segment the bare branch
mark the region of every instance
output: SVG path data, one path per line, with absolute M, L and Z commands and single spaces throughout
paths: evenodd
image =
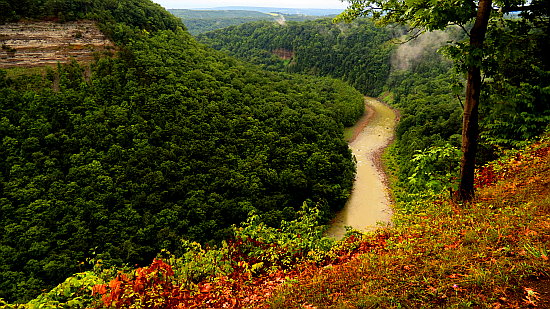
M 457 94 L 456 97 L 458 100 L 461 106 L 462 110 L 464 110 L 464 105 L 460 96 L 460 95 Z
M 409 34 L 406 40 L 402 40 L 397 38 L 392 40 L 392 43 L 397 44 L 405 44 L 417 38 L 426 31 L 421 29 L 416 28 L 412 28 L 407 31 L 410 33 L 414 31 L 416 31 L 412 34 L 413 35 Z
M 451 25 L 454 25 L 460 27 L 467 36 L 469 37 L 470 35 L 469 31 L 467 30 L 463 24 L 455 23 L 451 23 Z

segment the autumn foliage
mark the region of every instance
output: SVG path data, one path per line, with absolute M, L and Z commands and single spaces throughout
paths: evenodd
M 121 272 L 107 283 L 94 285 L 92 295 L 101 300 L 97 307 L 120 308 L 146 308 L 150 309 L 171 308 L 219 308 L 266 307 L 266 301 L 278 287 L 284 283 L 321 267 L 331 267 L 348 262 L 362 253 L 384 247 L 385 236 L 381 235 L 375 241 L 367 242 L 357 235 L 353 234 L 316 259 L 312 251 L 291 250 L 286 244 L 269 243 L 249 237 L 242 239 L 237 238 L 228 242 L 225 259 L 229 260 L 232 271 L 218 277 L 211 277 L 191 285 L 183 278 L 178 278 L 172 266 L 162 259 L 155 259 L 151 265 L 128 272 Z M 294 259 L 292 265 L 283 263 L 288 256 Z M 252 248 L 258 248 L 263 254 L 251 253 Z M 268 253 L 276 252 L 277 258 Z
M 476 179 L 475 188 L 480 188 L 495 184 L 498 181 L 507 179 L 520 172 L 527 164 L 544 160 L 547 158 L 550 151 L 550 147 L 546 144 L 540 142 L 530 145 L 526 150 L 526 152 L 518 152 L 511 157 L 505 157 L 504 159 L 496 161 L 486 165 L 477 171 Z
M 538 142 L 509 154 L 479 170 L 476 197 L 472 203 L 460 205 L 444 196 L 434 196 L 430 199 L 398 202 L 394 216 L 395 227 L 386 231 L 385 245 L 377 250 L 366 251 L 343 264 L 330 267 L 319 267 L 300 274 L 294 284 L 281 287 L 268 301 L 270 308 L 550 308 L 550 247 L 550 185 L 550 143 L 547 137 Z M 362 242 L 374 236 L 365 235 Z
M 149 308 L 153 309 L 164 308 L 183 308 L 190 296 L 190 292 L 180 289 L 172 280 L 174 273 L 171 266 L 159 259 L 155 259 L 150 266 L 136 269 L 133 275 L 130 275 L 122 273 L 118 275 L 107 284 L 102 284 L 94 286 L 92 294 L 99 294 L 106 307 L 123 308 L 127 308 L 131 306 L 136 306 L 140 308 Z

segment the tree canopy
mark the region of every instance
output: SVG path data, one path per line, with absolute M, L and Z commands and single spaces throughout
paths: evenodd
M 372 21 L 366 19 L 358 20 L 350 24 L 333 24 L 329 18 L 303 22 L 288 22 L 283 25 L 272 22 L 258 22 L 230 27 L 206 33 L 197 37 L 203 42 L 219 50 L 227 51 L 234 56 L 259 65 L 268 70 L 302 73 L 338 78 L 347 82 L 363 93 L 376 96 L 381 92 L 390 70 L 390 54 L 394 46 L 388 42 L 395 36 L 393 31 L 377 28 Z
M 361 16 L 371 16 L 381 24 L 388 24 L 393 23 L 404 24 L 421 31 L 428 31 L 444 29 L 451 25 L 456 25 L 462 28 L 468 35 L 468 42 L 459 42 L 450 48 L 450 54 L 467 75 L 462 130 L 462 152 L 459 193 L 458 198 L 467 201 L 472 199 L 474 195 L 474 180 L 475 158 L 478 146 L 478 137 L 479 105 L 482 88 L 482 73 L 489 73 L 486 69 L 487 59 L 492 52 L 486 41 L 487 32 L 491 25 L 502 19 L 504 13 L 520 11 L 523 18 L 520 22 L 526 27 L 533 26 L 532 20 L 537 20 L 539 24 L 532 29 L 547 30 L 550 4 L 546 1 L 502 1 L 482 0 L 478 1 L 468 0 L 464 1 L 448 0 L 435 2 L 427 0 L 414 0 L 410 1 L 392 0 L 349 0 L 350 7 L 335 20 L 351 21 Z M 496 36 L 499 32 L 493 32 L 492 42 L 507 40 L 506 36 Z
M 0 298 L 23 301 L 60 282 L 86 265 L 88 258 L 100 259 L 106 264 L 147 264 L 162 248 L 180 254 L 182 238 L 206 243 L 222 241 L 232 225 L 243 221 L 253 212 L 271 226 L 278 226 L 282 219 L 293 219 L 304 202 L 320 208 L 325 219 L 344 204 L 349 194 L 354 176 L 354 164 L 342 134 L 343 124 L 352 122 L 362 114 L 364 107 L 362 95 L 344 82 L 331 79 L 266 72 L 197 43 L 183 28 L 182 23 L 152 2 L 139 0 L 113 1 L 94 0 L 75 3 L 68 1 L 25 2 L 19 7 L 10 5 L 9 18 L 47 18 L 51 15 L 42 11 L 48 5 L 68 5 L 53 15 L 94 18 L 117 45 L 117 53 L 98 55 L 91 65 L 72 62 L 40 71 L 0 70 Z

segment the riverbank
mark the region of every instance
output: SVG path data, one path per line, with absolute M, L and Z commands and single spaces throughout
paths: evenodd
M 445 194 L 424 199 L 413 195 L 408 202 L 401 202 L 395 206 L 398 218 L 393 228 L 353 238 L 358 252 L 346 253 L 347 262 L 338 264 L 340 256 L 329 266 L 306 266 L 296 272 L 299 277 L 291 277 L 293 283 L 283 286 L 272 295 L 266 308 L 550 308 L 550 269 L 548 244 L 550 239 L 550 136 L 546 137 L 537 142 L 485 166 L 477 173 L 478 185 L 475 201 L 467 205 L 457 204 Z
M 397 116 L 395 111 L 377 99 L 365 97 L 366 114 L 350 129 L 349 146 L 357 162 L 357 172 L 351 195 L 346 205 L 333 219 L 326 235 L 338 239 L 344 236 L 347 226 L 360 231 L 368 231 L 377 228 L 379 224 L 388 225 L 391 221 L 391 200 L 388 192 L 387 179 L 381 160 L 381 154 L 393 139 Z
M 356 140 L 359 135 L 364 129 L 368 124 L 375 113 L 375 111 L 367 102 L 368 98 L 365 98 L 365 111 L 362 117 L 358 120 L 354 126 L 346 128 L 345 129 L 344 137 L 348 144 Z

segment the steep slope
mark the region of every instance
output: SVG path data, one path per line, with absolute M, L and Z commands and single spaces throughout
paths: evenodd
M 527 308 L 534 307 L 547 308 L 550 304 L 550 268 L 548 243 L 550 242 L 550 142 L 547 134 L 542 140 L 487 165 L 478 172 L 478 196 L 470 205 L 458 205 L 448 199 L 420 200 L 398 203 L 395 228 L 382 231 L 355 241 L 356 251 L 345 257 L 345 263 L 336 262 L 330 266 L 306 265 L 292 277 L 288 278 L 291 284 L 284 285 L 273 294 L 265 304 L 265 308 L 371 308 L 375 307 L 394 308 L 454 308 L 458 307 L 503 308 Z
M 343 204 L 349 194 L 354 172 L 353 162 L 342 135 L 343 123 L 352 122 L 363 112 L 362 96 L 342 81 L 264 72 L 196 43 L 177 19 L 152 2 L 139 0 L 97 1 L 40 1 L 11 8 L 8 18 L 12 20 L 22 17 L 71 19 L 82 18 L 97 20 L 100 28 L 117 46 L 115 56 L 101 55 L 88 65 L 74 61 L 37 73 L 0 69 L 0 193 L 0 298 L 23 301 L 34 297 L 87 265 L 89 259 L 103 260 L 104 265 L 147 263 L 163 248 L 177 254 L 182 252 L 181 238 L 207 242 L 218 242 L 228 234 L 231 225 L 244 221 L 252 211 L 271 225 L 278 226 L 282 219 L 292 219 L 305 201 L 320 208 L 325 219 Z
M 136 269 L 101 269 L 100 265 L 93 271 L 80 273 L 28 304 L 30 308 L 78 304 L 83 307 L 106 308 L 126 308 L 151 303 L 151 308 L 179 307 L 240 308 L 401 308 L 405 307 L 440 308 L 475 307 L 515 308 L 546 307 L 550 306 L 548 243 L 550 239 L 550 141 L 547 134 L 540 141 L 508 154 L 478 171 L 478 198 L 469 205 L 459 205 L 440 196 L 397 203 L 395 226 L 369 235 L 351 234 L 347 239 L 332 246 L 321 237 L 322 229 L 316 228 L 315 211 L 305 211 L 299 220 L 288 222 L 280 229 L 269 228 L 253 217 L 235 231 L 234 237 L 217 249 L 205 250 L 195 243 L 186 243 L 190 250 L 182 256 L 165 255 L 163 259 L 157 259 L 149 266 Z
M 320 20 L 301 22 L 290 22 L 283 24 L 271 22 L 259 22 L 230 27 L 206 33 L 198 38 L 216 49 L 227 51 L 236 57 L 258 64 L 267 69 L 279 71 L 297 72 L 339 78 L 349 83 L 357 89 L 366 94 L 373 96 L 379 95 L 390 71 L 390 53 L 393 47 L 389 42 L 395 35 L 389 30 L 375 27 L 371 20 L 359 20 L 351 24 L 333 24 L 331 19 L 326 18 Z

